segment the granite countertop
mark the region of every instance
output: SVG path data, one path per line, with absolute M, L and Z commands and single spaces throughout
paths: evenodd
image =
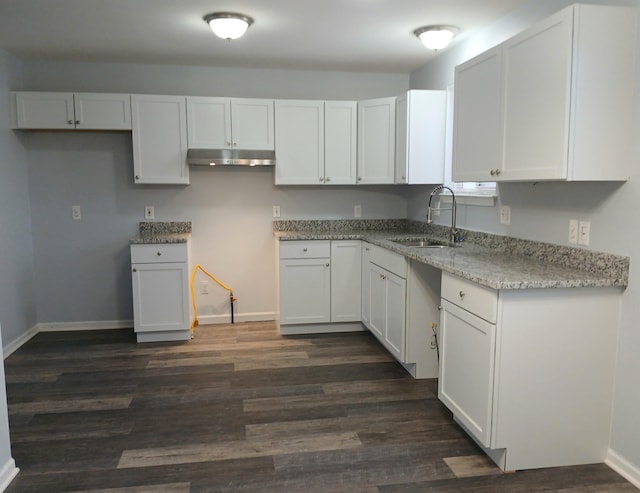
M 628 286 L 629 258 L 605 253 L 475 232 L 462 232 L 467 236 L 460 247 L 437 248 L 417 248 L 394 243 L 393 239 L 412 239 L 429 238 L 441 240 L 447 236 L 448 228 L 429 225 L 417 221 L 395 220 L 387 224 L 388 230 L 382 224 L 374 229 L 363 229 L 364 224 L 340 225 L 351 221 L 317 221 L 314 228 L 314 221 L 281 221 L 274 225 L 274 234 L 280 241 L 297 240 L 320 240 L 361 239 L 409 258 L 494 289 L 523 289 Z
M 130 239 L 130 244 L 158 244 L 185 243 L 191 238 L 191 221 L 179 221 L 177 222 L 141 222 L 139 228 L 139 235 Z

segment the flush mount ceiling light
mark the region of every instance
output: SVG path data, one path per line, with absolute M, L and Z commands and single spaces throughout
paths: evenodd
M 214 34 L 223 39 L 229 40 L 236 39 L 242 36 L 253 22 L 253 18 L 241 14 L 229 12 L 217 12 L 205 16 L 204 19 L 209 25 Z
M 416 29 L 414 33 L 421 41 L 426 48 L 435 51 L 443 49 L 450 43 L 454 36 L 458 33 L 459 29 L 453 26 L 437 25 L 427 26 Z

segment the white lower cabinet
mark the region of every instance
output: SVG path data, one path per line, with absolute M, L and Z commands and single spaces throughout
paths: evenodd
M 596 288 L 493 290 L 443 272 L 440 348 L 439 399 L 454 413 L 454 418 L 483 448 L 488 455 L 505 471 L 603 462 L 608 454 L 609 434 L 621 292 L 620 288 Z
M 379 340 L 392 355 L 416 378 L 434 378 L 438 375 L 437 353 L 432 343 L 432 326 L 437 326 L 439 319 L 440 271 L 427 265 L 407 260 L 400 255 L 363 241 L 362 322 Z
M 189 281 L 188 244 L 158 244 L 131 245 L 134 328 L 138 342 L 146 342 L 188 340 L 190 336 Z
M 354 330 L 354 323 L 358 325 L 360 320 L 361 250 L 360 241 L 339 240 L 335 241 L 323 240 L 283 241 L 279 242 L 279 325 L 282 334 L 292 334 Z

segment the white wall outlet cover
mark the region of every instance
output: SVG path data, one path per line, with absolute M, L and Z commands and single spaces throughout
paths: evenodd
M 281 214 L 281 210 L 279 205 L 274 205 L 273 208 L 273 218 L 280 218 Z
M 569 221 L 569 225 L 568 240 L 570 244 L 577 244 L 578 240 L 578 233 L 579 225 L 578 220 L 572 219 Z
M 590 243 L 590 221 L 580 221 L 578 231 L 578 244 L 585 246 L 588 246 Z
M 155 213 L 154 206 L 145 206 L 145 211 L 144 213 L 145 219 L 154 219 L 155 217 Z
M 500 207 L 500 223 L 503 224 L 508 225 L 510 224 L 511 214 L 511 210 L 510 206 L 504 205 Z
M 361 218 L 362 216 L 362 209 L 361 205 L 355 205 L 354 208 L 354 217 L 357 218 Z
M 76 205 L 72 206 L 72 219 L 75 220 L 81 220 L 82 218 L 81 208 L 79 205 Z

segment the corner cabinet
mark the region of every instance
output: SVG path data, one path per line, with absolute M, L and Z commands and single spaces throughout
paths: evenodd
M 270 99 L 230 98 L 206 97 L 187 97 L 188 140 L 190 148 L 221 149 L 241 149 L 274 150 L 274 101 Z
M 453 413 L 455 419 L 504 471 L 603 462 L 607 456 L 611 415 L 621 292 L 620 288 L 594 288 L 494 290 L 443 272 L 440 341 L 439 398 Z
M 360 268 L 361 246 L 359 240 L 304 240 L 300 241 L 278 241 L 278 261 L 279 327 L 282 334 L 298 334 L 322 332 L 336 332 L 357 330 L 360 318 L 361 274 Z
M 631 8 L 593 5 L 572 5 L 487 52 L 456 67 L 453 172 L 453 181 L 527 181 L 550 180 L 577 181 L 623 181 L 629 178 L 629 151 L 631 144 L 633 82 L 634 78 L 635 12 Z
M 395 179 L 395 151 L 396 97 L 358 101 L 358 125 L 357 184 L 393 184 Z
M 356 103 L 351 101 L 276 100 L 275 104 L 276 150 L 276 166 L 275 181 L 276 185 L 339 185 L 356 183 L 356 138 L 357 132 L 356 117 Z
M 187 149 L 186 97 L 177 96 L 137 95 L 131 96 L 134 175 L 134 184 L 189 184 L 189 170 L 186 159 Z
M 177 341 L 189 340 L 191 335 L 190 327 L 189 288 L 189 248 L 187 243 L 179 244 L 135 244 L 131 246 L 134 328 L 138 342 Z
M 446 91 L 416 90 L 411 90 L 396 99 L 396 130 L 395 184 L 439 184 L 444 182 L 445 142 L 446 114 Z
M 14 92 L 12 96 L 13 116 L 12 127 L 18 129 L 45 129 L 88 130 L 131 130 L 131 106 L 129 94 L 98 93 Z

